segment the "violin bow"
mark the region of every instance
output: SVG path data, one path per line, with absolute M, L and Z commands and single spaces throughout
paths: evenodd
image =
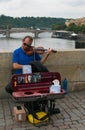
M 36 57 L 35 52 L 34 50 L 34 61 L 36 61 Z M 34 48 L 35 46 L 35 36 L 34 38 Z

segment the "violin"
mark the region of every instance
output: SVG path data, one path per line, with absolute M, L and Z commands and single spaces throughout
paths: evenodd
M 42 54 L 48 50 L 49 49 L 44 49 L 44 47 L 37 47 L 35 48 L 34 46 L 30 46 L 26 51 L 27 54 L 30 55 L 34 53 Z M 53 49 L 51 51 L 54 53 L 58 52 L 57 51 Z

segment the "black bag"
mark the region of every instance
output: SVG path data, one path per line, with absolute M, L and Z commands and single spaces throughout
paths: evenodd
M 49 72 L 47 68 L 41 63 L 38 61 L 34 61 L 29 64 L 32 66 L 32 71 L 33 73 L 38 72 Z
M 45 112 L 41 111 L 39 112 L 28 114 L 28 118 L 29 122 L 38 126 L 38 125 L 42 125 L 42 123 L 46 123 L 49 119 L 49 117 L 47 113 Z
M 49 115 L 45 112 L 45 107 L 44 109 L 45 105 L 46 103 L 47 105 L 47 101 L 37 101 L 35 102 L 25 103 L 24 106 L 28 111 L 28 119 L 30 123 L 37 125 L 44 125 L 42 124 L 46 122 L 46 124 L 49 119 Z

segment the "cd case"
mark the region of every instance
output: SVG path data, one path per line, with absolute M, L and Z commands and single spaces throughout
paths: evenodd
M 32 69 L 31 65 L 23 65 L 22 69 L 23 73 L 24 74 L 28 74 L 32 73 Z

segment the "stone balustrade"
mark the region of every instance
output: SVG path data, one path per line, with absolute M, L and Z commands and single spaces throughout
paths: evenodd
M 58 52 L 56 53 L 54 53 L 48 57 L 48 59 L 45 63 L 45 64 L 49 70 L 49 71 L 58 72 L 62 75 L 61 76 L 62 82 L 64 78 L 67 78 L 68 82 L 68 92 L 76 91 L 79 90 L 79 91 L 85 89 L 85 49 L 74 49 L 72 50 L 58 50 Z M 10 52 L 0 52 L 0 96 L 1 98 L 8 97 L 9 97 L 9 94 L 5 92 L 5 87 L 9 82 L 11 78 L 12 64 L 11 60 L 12 58 L 12 53 Z

